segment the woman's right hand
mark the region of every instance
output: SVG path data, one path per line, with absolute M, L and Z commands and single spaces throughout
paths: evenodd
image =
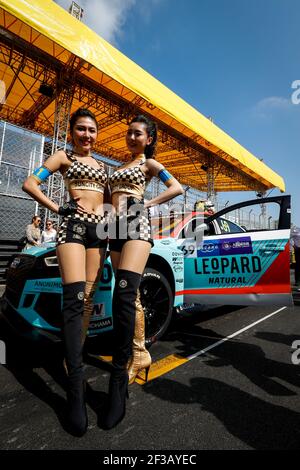
M 62 216 L 66 216 L 75 214 L 76 213 L 78 209 L 78 205 L 75 199 L 71 199 L 71 200 L 65 203 L 61 206 L 59 206 L 58 210 L 58 214 Z
M 85 207 L 81 205 L 78 201 L 80 200 L 80 197 L 78 196 L 74 197 L 73 199 L 77 204 L 77 212 L 82 213 L 86 213 L 87 211 Z

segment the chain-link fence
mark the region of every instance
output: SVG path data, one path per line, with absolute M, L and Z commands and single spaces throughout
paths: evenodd
M 41 207 L 31 198 L 22 191 L 22 182 L 50 155 L 49 150 L 52 145 L 51 141 L 43 136 L 0 120 L 0 239 L 20 239 L 24 234 L 26 225 L 30 224 L 33 214 L 39 214 L 44 221 L 45 217 L 45 209 Z M 229 220 L 252 229 L 267 228 L 271 229 L 276 228 L 276 217 L 268 214 L 263 211 L 256 213 L 252 209 L 248 211 L 238 210 L 228 215 Z M 154 209 L 154 214 L 168 214 L 173 205 L 183 211 L 194 210 L 197 201 L 206 199 L 206 194 L 188 186 L 184 186 L 184 194 L 165 204 L 162 204 Z M 160 180 L 153 178 L 146 190 L 145 198 L 150 199 L 155 197 L 166 188 Z M 118 163 L 96 155 L 106 162 L 110 173 Z M 214 203 L 215 211 L 221 210 L 227 205 L 215 198 Z M 50 177 L 47 182 L 41 186 L 42 192 L 48 193 Z
M 28 175 L 32 173 L 33 169 L 39 165 L 42 160 L 42 156 L 44 137 L 2 121 L 0 121 L 0 195 L 1 199 L 0 212 L 0 239 L 17 239 L 23 236 L 25 227 L 31 222 L 32 216 L 38 212 L 38 206 L 36 202 L 22 191 L 22 184 Z

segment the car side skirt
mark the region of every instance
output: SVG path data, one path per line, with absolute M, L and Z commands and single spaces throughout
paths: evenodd
M 246 293 L 244 294 L 227 295 L 221 294 L 215 294 L 214 296 L 202 294 L 201 295 L 185 294 L 184 299 L 185 303 L 193 303 L 210 304 L 217 305 L 215 304 L 226 305 L 263 305 L 286 306 L 293 306 L 293 299 L 291 293 L 268 294 Z

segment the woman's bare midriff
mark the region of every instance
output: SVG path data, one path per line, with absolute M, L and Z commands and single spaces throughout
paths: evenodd
M 126 201 L 128 198 L 132 196 L 140 200 L 143 198 L 140 196 L 119 192 L 115 192 L 117 193 L 112 194 L 112 206 L 116 209 L 117 213 L 121 212 L 126 211 L 127 206 Z
M 69 193 L 71 198 L 75 198 L 80 205 L 84 207 L 85 211 L 90 214 L 103 215 L 104 211 L 103 210 L 103 202 L 104 198 L 102 193 L 96 191 L 84 190 L 70 190 Z

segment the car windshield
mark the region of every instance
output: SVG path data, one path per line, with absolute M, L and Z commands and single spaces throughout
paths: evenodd
M 208 215 L 198 211 L 197 212 L 193 211 L 194 212 L 176 213 L 168 215 L 162 215 L 158 217 L 152 217 L 151 222 L 153 237 L 156 238 L 165 238 L 169 237 L 178 238 L 185 238 L 188 229 L 195 230 L 192 224 L 196 223 L 196 219 L 199 223 L 205 221 L 205 216 Z M 239 225 L 224 217 L 219 217 L 215 219 L 221 234 L 230 233 L 238 233 L 245 232 L 245 229 Z M 210 234 L 214 234 L 216 232 L 212 224 Z
M 174 215 L 168 216 L 164 216 L 153 218 L 151 218 L 151 226 L 153 231 L 153 235 L 156 236 L 173 236 L 174 231 L 177 226 L 183 221 L 183 218 L 184 214 L 176 214 Z
M 179 232 L 189 221 L 195 217 L 203 217 L 203 212 L 194 212 L 178 213 L 170 214 L 166 215 L 162 215 L 159 217 L 151 217 L 151 224 L 153 236 L 156 238 L 173 237 L 177 237 Z

